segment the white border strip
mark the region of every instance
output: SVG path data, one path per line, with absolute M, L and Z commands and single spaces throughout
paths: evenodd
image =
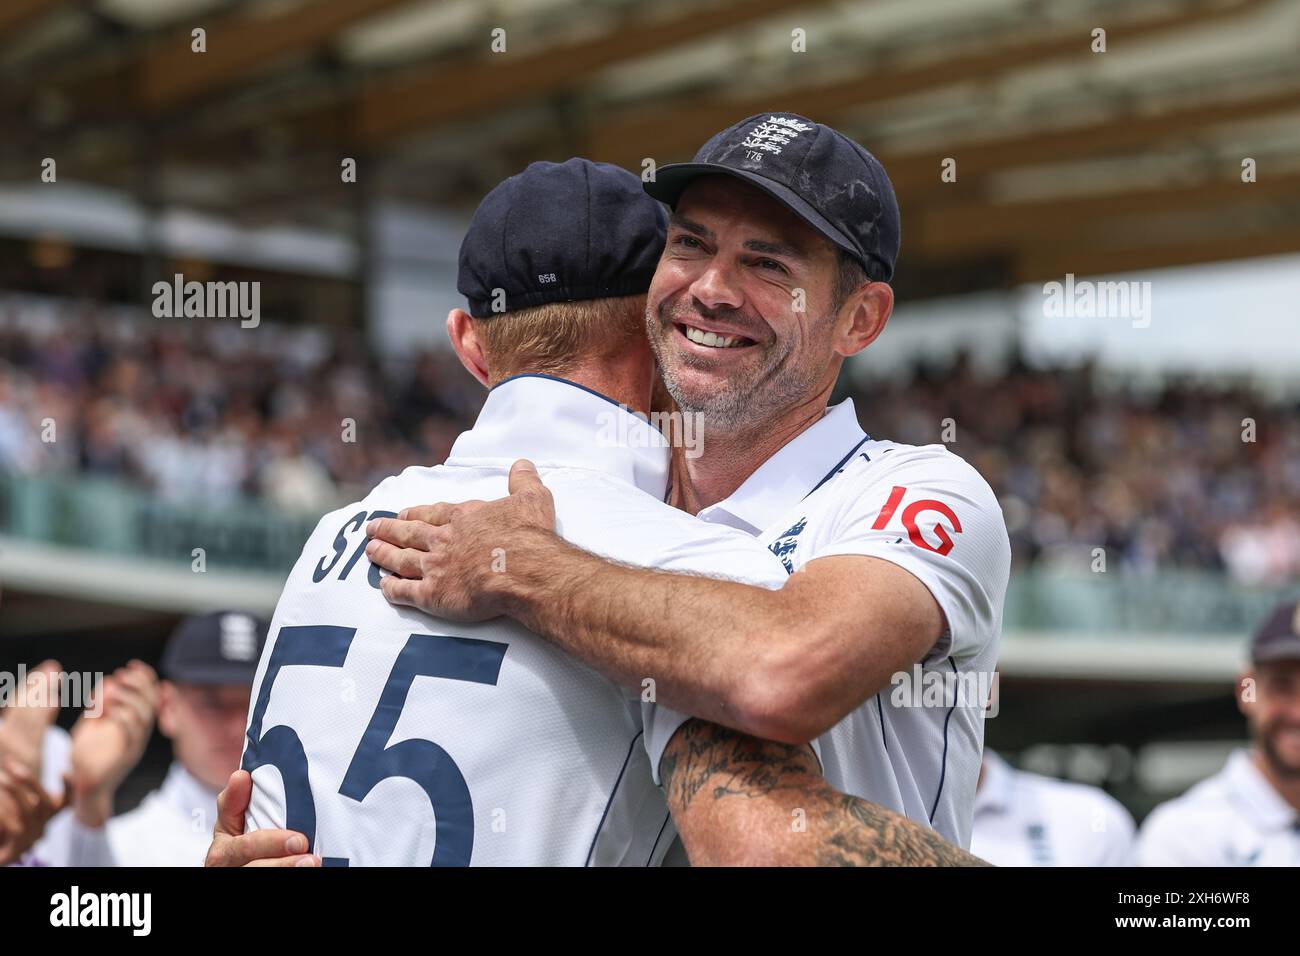
M 1155 681 L 1232 682 L 1245 659 L 1247 639 L 1244 635 L 1224 635 L 1080 633 L 1043 631 L 1005 633 L 1001 643 L 999 666 L 1004 675 L 1015 677 Z
M 62 547 L 0 535 L 0 587 L 161 611 L 191 612 L 236 607 L 253 612 L 272 612 L 285 581 L 276 575 L 210 570 L 198 574 L 182 564 Z

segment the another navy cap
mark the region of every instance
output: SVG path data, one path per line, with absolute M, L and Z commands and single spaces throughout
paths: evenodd
M 186 618 L 181 622 L 168 640 L 161 663 L 163 677 L 176 682 L 209 685 L 243 685 L 251 687 L 267 636 L 269 622 L 249 614 L 232 611 L 220 611 Z
M 655 181 L 644 184 L 648 194 L 673 206 L 691 180 L 703 175 L 724 174 L 740 178 L 776 198 L 834 244 L 852 255 L 875 281 L 891 280 L 901 241 L 900 215 L 894 190 L 883 166 L 867 150 L 832 128 L 793 113 L 763 113 L 748 118 L 712 137 L 695 155 L 691 162 L 665 165 L 658 170 Z
M 1291 601 L 1278 606 L 1256 631 L 1251 642 L 1251 659 L 1257 664 L 1283 660 L 1300 660 L 1300 602 Z
M 466 297 L 472 317 L 483 318 L 546 303 L 627 296 L 646 292 L 664 246 L 667 218 L 662 208 L 644 193 L 640 178 L 617 166 L 572 157 L 563 163 L 536 162 L 492 189 L 477 208 L 460 249 L 457 290 Z

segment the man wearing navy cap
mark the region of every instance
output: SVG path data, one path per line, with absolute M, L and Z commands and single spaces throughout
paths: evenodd
M 267 633 L 266 620 L 231 610 L 186 617 L 169 638 L 162 660 L 162 681 L 158 712 L 158 729 L 172 741 L 174 759 L 160 788 L 149 794 L 136 809 L 108 820 L 106 831 L 118 866 L 202 866 L 216 817 L 216 797 L 239 764 L 252 682 Z
M 445 465 L 409 468 L 320 522 L 286 581 L 257 674 L 242 767 L 254 776 L 246 839 L 269 827 L 304 833 L 325 865 L 655 865 L 674 841 L 669 808 L 694 862 L 970 863 L 974 859 L 907 821 L 829 788 L 810 753 L 720 730 L 758 788 L 721 808 L 687 807 L 676 790 L 666 800 L 651 778 L 661 767 L 692 762 L 689 735 L 673 733 L 684 718 L 656 706 L 653 679 L 627 692 L 507 618 L 468 626 L 388 604 L 378 567 L 364 558 L 367 524 L 428 500 L 462 501 L 503 496 L 520 473 L 507 474 L 515 455 L 527 453 L 553 489 L 560 530 L 577 546 L 628 564 L 694 573 L 712 570 L 767 587 L 779 586 L 786 574 L 776 557 L 741 531 L 705 525 L 666 504 L 670 450 L 646 421 L 654 375 L 650 348 L 642 332 L 645 296 L 663 240 L 664 212 L 644 196 L 636 177 L 615 167 L 574 159 L 561 164 L 538 163 L 494 189 L 478 208 L 462 247 L 458 285 L 470 308 L 449 313 L 447 331 L 464 366 L 491 391 L 473 428 L 459 436 Z M 240 862 L 222 839 L 235 833 L 248 782 L 235 775 L 209 862 Z M 515 557 L 507 539 L 472 555 L 504 574 Z
M 899 210 L 886 172 L 870 153 L 834 129 L 793 113 L 763 113 L 746 119 L 711 138 L 689 163 L 663 166 L 645 189 L 672 208 L 665 248 L 647 295 L 646 328 L 665 385 L 681 413 L 703 418 L 703 454 L 676 456 L 671 501 L 710 525 L 740 530 L 771 550 L 791 576 L 780 589 L 616 566 L 559 538 L 547 490 L 532 474 L 521 475 L 516 495 L 483 506 L 414 508 L 404 520 L 375 522 L 373 559 L 397 575 L 383 584 L 392 601 L 474 621 L 507 613 L 626 687 L 651 678 L 663 705 L 761 737 L 796 744 L 812 742 L 831 785 L 917 820 L 960 846 L 968 845 L 982 748 L 985 693 L 994 671 L 1011 555 L 1005 524 L 993 491 L 972 467 L 940 445 L 910 446 L 866 435 L 851 401 L 826 407 L 842 365 L 881 335 L 893 307 L 892 278 L 900 241 Z M 730 799 L 722 782 L 738 773 L 718 732 L 697 720 L 681 726 L 699 760 L 669 783 L 709 804 Z M 510 566 L 494 574 L 480 558 L 493 545 L 509 546 Z
M 1277 607 L 1255 632 L 1250 647 L 1250 664 L 1239 677 L 1235 691 L 1238 705 L 1249 726 L 1251 746 L 1233 753 L 1224 769 L 1179 797 L 1157 807 L 1144 822 L 1138 838 L 1138 862 L 1146 866 L 1300 866 L 1300 602 L 1287 602 Z

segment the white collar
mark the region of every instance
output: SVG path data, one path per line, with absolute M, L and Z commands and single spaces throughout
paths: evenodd
M 1300 814 L 1276 790 L 1255 764 L 1248 750 L 1241 749 L 1233 752 L 1224 768 L 1225 787 L 1232 798 L 1242 806 L 1248 816 L 1266 830 L 1288 830 L 1300 822 Z
M 215 821 L 216 805 L 218 792 L 201 782 L 184 768 L 179 761 L 173 761 L 158 792 L 160 798 L 175 809 L 181 812 L 189 819 L 193 819 L 194 811 L 198 810 L 203 814 L 202 821 Z
M 1014 775 L 1016 771 L 994 751 L 987 749 L 983 753 L 982 773 L 975 796 L 975 813 L 987 812 L 1003 813 L 1011 810 L 1014 800 Z
M 780 518 L 783 512 L 808 495 L 842 468 L 868 437 L 859 424 L 852 400 L 846 400 L 826 410 L 822 418 L 791 440 L 756 469 L 729 497 L 700 511 L 698 518 L 729 525 L 756 535 Z
M 565 379 L 539 374 L 526 374 L 504 379 L 490 391 L 473 428 L 457 437 L 446 463 L 450 466 L 471 466 L 490 460 L 508 465 L 520 458 L 528 458 L 540 467 L 575 467 L 598 471 L 627 482 L 663 501 L 666 495 L 670 454 L 666 438 L 643 418 L 601 394 Z

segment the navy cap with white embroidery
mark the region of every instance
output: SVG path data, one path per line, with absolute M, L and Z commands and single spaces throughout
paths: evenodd
M 204 685 L 232 685 L 251 686 L 268 633 L 269 622 L 262 618 L 236 611 L 219 611 L 187 617 L 179 624 L 168 640 L 161 663 L 162 675 L 171 681 Z
M 573 157 L 563 163 L 537 162 L 493 188 L 477 208 L 460 249 L 457 288 L 467 299 L 471 316 L 482 318 L 548 303 L 626 296 L 646 293 L 664 244 L 667 218 L 661 206 L 645 195 L 640 178 L 620 167 Z
M 1292 601 L 1279 605 L 1273 612 L 1257 629 L 1252 638 L 1251 647 L 1251 658 L 1254 663 L 1260 664 L 1284 660 L 1300 660 L 1300 602 Z
M 673 207 L 689 183 L 700 176 L 723 174 L 743 179 L 778 200 L 838 247 L 856 259 L 874 281 L 889 281 L 893 275 L 901 238 L 900 215 L 893 187 L 882 165 L 865 148 L 830 127 L 793 113 L 766 113 L 754 115 L 715 135 L 697 152 L 691 162 L 665 165 L 658 170 L 655 181 L 645 183 L 646 192 Z

